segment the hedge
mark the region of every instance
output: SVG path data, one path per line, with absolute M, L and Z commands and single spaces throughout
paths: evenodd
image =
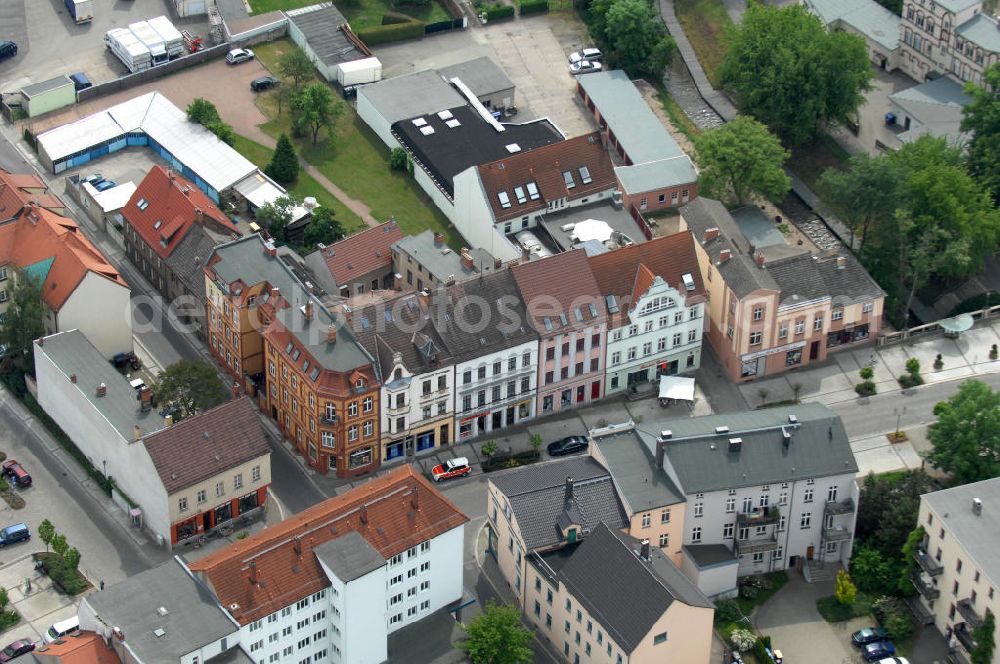
M 395 25 L 409 23 L 417 20 L 405 14 L 394 12 L 388 12 L 382 15 L 381 25 Z
M 485 14 L 487 18 L 487 21 L 494 21 L 506 18 L 510 18 L 514 16 L 515 10 L 512 5 L 493 4 L 495 5 L 482 7 L 480 12 Z
M 375 26 L 358 31 L 357 35 L 362 42 L 369 46 L 385 43 L 421 38 L 424 34 L 424 23 L 420 21 L 409 21 L 411 22 Z
M 549 4 L 548 0 L 521 0 L 519 8 L 520 8 L 520 15 L 526 15 L 536 13 L 544 13 L 549 11 Z

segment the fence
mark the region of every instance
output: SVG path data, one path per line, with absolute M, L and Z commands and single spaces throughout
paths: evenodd
M 652 240 L 654 236 L 651 226 L 649 224 L 638 209 L 633 204 L 629 209 L 630 214 L 637 225 L 639 229 L 647 240 Z
M 424 27 L 424 34 L 426 35 L 455 29 L 460 29 L 466 27 L 466 22 L 464 17 L 460 18 L 454 18 L 448 21 L 444 21 L 426 24 Z
M 887 346 L 908 341 L 915 338 L 926 337 L 938 333 L 944 333 L 939 321 L 894 332 L 879 335 L 876 340 L 876 346 L 881 348 Z M 994 318 L 1000 315 L 1000 305 L 995 305 L 990 307 L 972 312 L 968 312 L 975 322 Z

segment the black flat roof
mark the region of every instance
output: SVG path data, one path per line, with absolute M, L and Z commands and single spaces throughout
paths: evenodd
M 546 118 L 523 124 L 503 124 L 506 130 L 501 132 L 487 122 L 468 104 L 436 113 L 411 118 L 394 123 L 391 128 L 402 144 L 411 151 L 415 158 L 450 196 L 454 196 L 453 177 L 470 167 L 494 161 L 513 153 L 506 147 L 515 143 L 522 152 L 565 140 L 561 133 Z M 421 117 L 426 124 L 418 126 L 412 122 Z M 420 130 L 429 126 L 434 132 L 426 135 Z M 445 122 L 458 120 L 458 126 L 450 127 Z M 448 121 L 438 115 L 451 112 Z

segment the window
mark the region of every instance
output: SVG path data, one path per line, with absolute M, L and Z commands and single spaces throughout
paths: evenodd
M 660 548 L 665 548 L 669 546 L 669 534 L 665 533 L 661 533 L 659 537 L 659 544 Z
M 800 528 L 807 529 L 811 527 L 811 513 L 805 513 L 801 515 L 800 522 Z
M 692 539 L 691 537 L 693 543 L 697 543 L 701 541 L 702 531 L 701 527 L 694 527 L 692 530 Z
M 727 497 L 725 505 L 725 513 L 731 513 L 735 512 L 735 507 L 736 499 L 733 497 Z
M 762 320 L 763 316 L 763 307 L 759 306 L 755 306 L 752 312 L 753 320 L 758 321 Z
M 358 405 L 356 401 L 353 401 L 348 404 L 348 414 L 351 418 L 357 416 L 358 412 Z
M 843 318 L 843 309 L 839 308 L 833 310 L 831 318 L 835 321 L 842 320 Z
M 788 325 L 783 323 L 779 325 L 778 336 L 779 339 L 786 339 L 788 334 Z
M 670 513 L 670 509 L 662 509 L 661 512 L 661 524 L 666 524 L 670 523 L 671 514 Z
M 241 488 L 243 484 L 242 473 L 239 473 L 234 476 L 233 483 L 234 490 L 237 490 Z
M 814 330 L 822 330 L 824 320 L 822 316 L 816 316 L 814 319 Z
M 755 563 L 759 563 L 763 562 L 764 557 L 764 553 L 762 552 L 755 552 L 752 557 L 752 561 Z
M 643 513 L 641 520 L 642 528 L 649 528 L 651 523 L 650 513 Z
M 753 510 L 753 501 L 752 497 L 746 497 L 743 499 L 742 510 L 743 513 L 751 513 Z
M 755 331 L 750 333 L 749 342 L 751 346 L 761 344 L 762 338 L 762 333 L 759 331 Z
M 202 504 L 207 501 L 207 497 L 206 492 L 203 488 L 197 491 L 196 499 L 198 504 Z
M 698 502 L 694 504 L 694 517 L 699 518 L 703 516 L 703 502 Z
M 216 493 L 217 497 L 222 497 L 225 493 L 225 488 L 224 482 L 218 482 L 216 485 Z
M 803 502 L 807 503 L 811 503 L 813 500 L 813 495 L 814 493 L 813 489 L 806 489 L 804 492 Z
M 796 335 L 804 334 L 804 330 L 805 322 L 804 320 L 799 320 L 795 322 L 794 329 Z
M 734 535 L 734 524 L 728 523 L 723 525 L 723 535 L 724 539 L 732 539 Z
M 868 302 L 863 305 L 863 313 L 871 313 L 873 310 L 873 304 L 872 302 Z
M 178 507 L 181 512 L 188 510 L 188 501 L 186 497 L 181 497 L 178 502 Z

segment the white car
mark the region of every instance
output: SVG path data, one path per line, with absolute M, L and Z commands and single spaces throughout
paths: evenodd
M 599 62 L 594 62 L 586 60 L 582 60 L 578 62 L 570 65 L 569 68 L 570 73 L 574 75 L 579 75 L 589 73 L 593 73 L 602 71 L 602 64 Z
M 885 658 L 878 661 L 877 664 L 909 664 L 909 661 L 904 657 L 888 657 L 890 658 Z
M 585 48 L 571 54 L 569 57 L 569 63 L 574 64 L 584 60 L 593 61 L 597 61 L 601 60 L 603 56 L 600 50 L 596 48 Z
M 229 51 L 226 57 L 227 62 L 232 65 L 243 63 L 254 59 L 254 54 L 252 50 L 246 49 L 238 48 Z

